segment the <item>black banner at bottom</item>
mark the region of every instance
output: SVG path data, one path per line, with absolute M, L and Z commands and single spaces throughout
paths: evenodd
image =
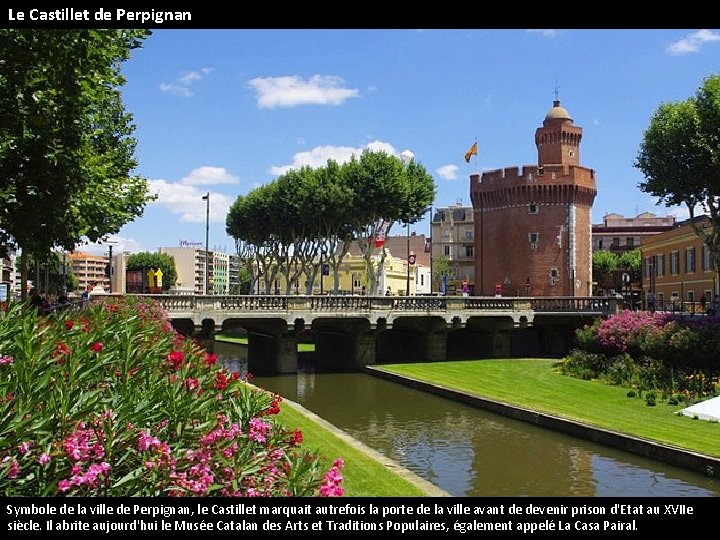
M 717 516 L 717 500 L 710 498 L 592 498 L 349 498 L 327 499 L 127 498 L 4 498 L 2 530 L 21 534 L 27 532 L 59 533 L 70 532 L 106 533 L 119 532 L 170 534 L 187 531 L 287 533 L 304 531 L 337 534 L 360 532 L 406 534 L 441 533 L 503 536 L 552 534 L 573 537 L 584 533 L 621 536 L 676 532 L 699 533 L 715 523 Z

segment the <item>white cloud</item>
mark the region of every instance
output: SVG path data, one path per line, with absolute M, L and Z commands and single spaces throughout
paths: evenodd
M 703 45 L 710 42 L 720 41 L 720 33 L 707 29 L 703 29 L 694 32 L 679 40 L 668 45 L 666 49 L 669 54 L 676 56 L 692 53 L 699 52 Z
M 171 93 L 185 97 L 190 97 L 194 95 L 194 92 L 188 87 L 193 83 L 202 79 L 214 70 L 211 68 L 201 68 L 201 70 L 184 72 L 174 83 L 160 83 L 160 90 L 165 93 Z
M 298 76 L 255 78 L 248 82 L 249 86 L 255 90 L 257 95 L 257 107 L 262 108 L 270 108 L 283 107 L 288 108 L 306 104 L 329 105 L 336 106 L 342 104 L 346 99 L 359 96 L 359 90 L 342 87 L 344 80 L 336 76 L 329 76 L 315 75 L 307 81 Z
M 457 171 L 458 173 L 458 166 L 450 164 L 443 166 L 436 169 L 436 173 L 442 178 L 446 180 L 453 180 L 458 178 Z
M 183 97 L 189 97 L 193 95 L 192 91 L 186 87 L 177 85 L 162 83 L 160 85 L 160 90 L 165 93 L 170 93 L 179 95 Z
M 135 239 L 113 235 L 108 238 L 109 242 L 99 243 L 92 243 L 88 244 L 80 243 L 76 244 L 76 251 L 96 255 L 103 255 L 107 256 L 109 253 L 109 246 L 112 245 L 113 251 L 113 255 L 125 252 L 134 253 L 147 250 L 142 243 Z
M 206 185 L 229 184 L 238 184 L 240 179 L 236 176 L 231 174 L 223 167 L 202 166 L 194 169 L 186 176 L 181 179 L 180 183 L 184 185 Z
M 193 223 L 200 223 L 206 220 L 206 201 L 202 198 L 209 191 L 195 187 L 216 184 L 238 183 L 237 177 L 229 174 L 224 168 L 212 167 L 201 167 L 193 170 L 179 182 L 170 182 L 164 179 L 148 179 L 150 193 L 159 195 L 157 199 L 149 204 L 162 206 L 172 213 L 180 216 L 180 222 Z M 224 194 L 210 191 L 210 221 L 216 223 L 224 223 L 230 207 L 235 199 Z
M 596 118 L 595 117 L 592 121 L 592 123 L 596 126 L 598 126 L 600 123 L 598 119 Z
M 555 29 L 529 29 L 528 32 L 541 34 L 544 37 L 554 37 L 558 35 L 559 31 Z
M 390 143 L 379 141 L 373 141 L 362 147 L 334 146 L 330 145 L 324 146 L 318 146 L 308 151 L 296 153 L 293 157 L 292 163 L 288 165 L 278 166 L 272 166 L 269 171 L 272 175 L 281 175 L 291 169 L 298 169 L 304 166 L 309 166 L 315 168 L 325 165 L 328 159 L 332 159 L 340 163 L 344 163 L 349 161 L 353 155 L 359 156 L 365 148 L 374 151 L 382 151 L 390 155 L 400 157 L 401 155 Z M 407 150 L 402 153 L 411 152 Z
M 169 182 L 163 179 L 150 179 L 149 184 L 150 191 L 159 196 L 152 204 L 163 206 L 172 213 L 180 216 L 180 221 L 190 223 L 201 223 L 205 221 L 206 215 L 206 203 L 202 198 L 206 192 L 193 186 Z M 230 207 L 234 200 L 223 194 L 210 192 L 210 221 L 224 223 Z
M 410 150 L 405 150 L 401 152 L 399 156 L 404 163 L 408 163 L 414 160 L 416 158 L 415 157 L 414 153 Z

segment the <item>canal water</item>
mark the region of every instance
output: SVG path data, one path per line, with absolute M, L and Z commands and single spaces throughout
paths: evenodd
M 323 373 L 300 372 L 296 374 L 254 378 L 253 383 L 299 403 L 362 442 L 455 496 L 720 496 L 720 482 L 699 474 L 521 422 L 412 389 L 362 373 Z M 215 351 L 224 363 L 235 370 L 245 371 L 244 347 L 215 341 Z

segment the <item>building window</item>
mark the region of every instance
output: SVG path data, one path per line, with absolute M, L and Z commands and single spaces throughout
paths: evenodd
M 620 238 L 618 237 L 613 237 L 612 242 L 612 246 L 617 247 L 620 245 Z
M 670 274 L 675 275 L 679 274 L 679 251 L 672 251 L 670 254 Z
M 532 232 L 528 234 L 528 236 L 529 242 L 532 244 L 537 244 L 539 238 L 539 234 L 536 232 Z
M 451 228 L 446 228 L 442 230 L 442 237 L 445 238 L 450 238 L 451 236 Z
M 424 286 L 424 274 L 420 274 L 420 285 L 423 286 Z
M 569 157 L 572 157 L 570 158 L 574 157 L 575 154 L 574 151 L 570 150 L 569 153 Z
M 633 248 L 634 246 L 634 237 L 626 237 L 626 246 L 630 248 Z
M 557 268 L 558 267 L 552 267 L 550 270 L 550 284 L 554 286 L 557 282 L 559 278 L 559 272 Z
M 603 249 L 603 240 L 601 237 L 598 241 L 598 249 L 601 250 Z
M 473 231 L 471 230 L 466 230 L 465 233 L 465 240 L 468 241 L 472 241 L 473 239 Z
M 465 249 L 466 253 L 464 254 L 468 257 L 474 257 L 474 246 L 466 246 Z
M 656 256 L 656 260 L 657 264 L 656 265 L 656 274 L 659 278 L 665 275 L 665 254 L 661 254 Z
M 705 244 L 704 246 L 703 244 L 701 253 L 702 261 L 702 271 L 713 271 L 713 260 L 712 253 Z
M 657 308 L 661 310 L 665 310 L 664 301 L 664 293 L 660 292 L 661 293 L 657 293 L 656 304 Z
M 694 297 L 694 291 L 687 291 L 687 301 L 691 303 L 695 302 Z
M 528 213 L 531 214 L 538 214 L 539 208 L 537 204 L 535 203 L 530 203 L 528 206 Z
M 451 249 L 450 251 L 451 246 L 447 245 L 445 245 L 444 248 L 444 255 L 446 256 L 450 256 L 450 255 Z
M 695 247 L 688 247 L 685 251 L 685 273 L 694 273 L 696 270 Z

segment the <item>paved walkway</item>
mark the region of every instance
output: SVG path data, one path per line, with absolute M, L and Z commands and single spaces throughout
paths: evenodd
M 681 410 L 681 413 L 689 417 L 693 417 L 697 416 L 699 419 L 720 422 L 720 397 L 715 397 L 699 403 L 685 409 Z

